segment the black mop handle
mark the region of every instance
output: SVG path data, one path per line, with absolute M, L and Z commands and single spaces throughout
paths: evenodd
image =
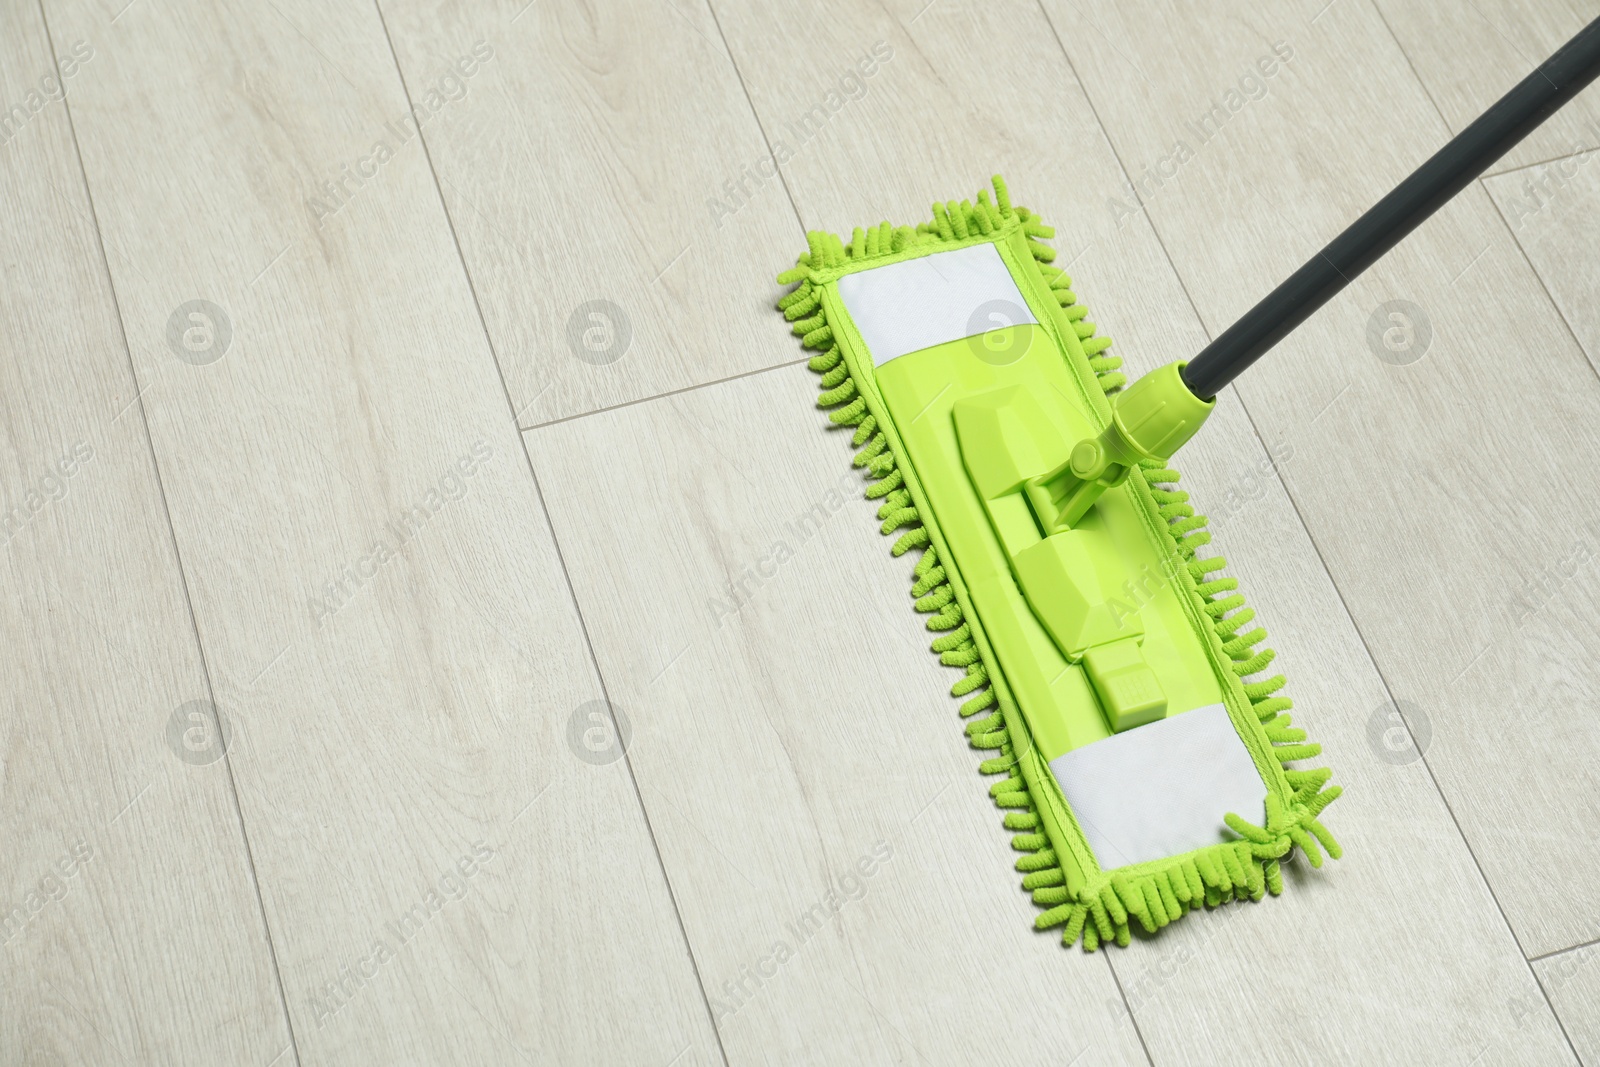
M 1184 382 L 1197 397 L 1209 399 L 1353 280 L 1600 74 L 1600 19 L 1594 20 L 1412 174 L 1193 358 L 1182 371 Z

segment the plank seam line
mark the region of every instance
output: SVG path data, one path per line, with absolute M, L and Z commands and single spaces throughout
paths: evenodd
M 444 195 L 425 132 L 419 129 L 418 136 L 428 163 L 442 215 L 450 231 L 463 275 L 480 321 L 480 326 L 501 386 L 512 428 L 518 439 L 541 511 L 561 568 L 572 606 L 580 627 L 595 676 L 607 706 L 607 715 L 612 718 L 613 735 L 620 737 L 611 711 L 612 703 L 604 674 L 601 670 L 585 618 L 524 436 L 517 424 L 515 403 L 506 382 L 481 303 Z M 668 893 L 684 948 L 692 969 L 709 1025 L 725 1067 L 729 1062 L 693 948 L 688 936 L 671 878 L 667 871 L 653 824 L 644 801 L 631 756 L 624 749 L 623 760 Z M 407 105 L 413 107 L 411 94 L 379 0 L 373 1 Z

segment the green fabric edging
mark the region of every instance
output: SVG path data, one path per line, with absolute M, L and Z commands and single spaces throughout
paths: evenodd
M 1023 886 L 1042 909 L 1036 928 L 1064 927 L 1063 942 L 1094 951 L 1103 941 L 1128 945 L 1133 921 L 1151 933 L 1197 908 L 1282 892 L 1281 862 L 1298 846 L 1314 868 L 1342 850 L 1317 817 L 1340 793 L 1328 769 L 1303 770 L 1288 765 L 1321 753 L 1292 722 L 1282 674 L 1251 682 L 1275 658 L 1233 578 L 1220 575 L 1226 560 L 1197 554 L 1210 540 L 1205 517 L 1196 514 L 1175 470 L 1148 463 L 1129 483 L 1165 525 L 1199 626 L 1210 623 L 1219 662 L 1241 737 L 1262 764 L 1268 785 L 1264 827 L 1229 813 L 1227 823 L 1239 838 L 1168 858 L 1106 871 L 1099 868 L 1047 765 L 1033 748 L 1027 726 L 1004 684 L 959 576 L 941 562 L 942 539 L 893 428 L 876 408 L 873 386 L 855 379 L 824 309 L 824 287 L 843 273 L 1009 235 L 1020 228 L 1042 281 L 1062 311 L 1057 323 L 1071 331 L 1105 399 L 1127 382 L 1107 337 L 1098 337 L 1066 274 L 1050 265 L 1056 252 L 1043 242 L 1055 233 L 1024 207 L 1011 205 L 1004 180 L 994 176 L 994 201 L 982 190 L 975 200 L 932 204 L 932 220 L 916 226 L 856 228 L 848 245 L 829 232 L 810 231 L 807 252 L 777 282 L 795 287 L 777 303 L 805 348 L 818 352 L 808 363 L 821 377 L 819 403 L 835 425 L 854 427 L 855 464 L 872 481 L 864 495 L 880 501 L 881 533 L 896 534 L 893 556 L 921 548 L 911 593 L 937 637 L 931 646 L 943 663 L 966 672 L 952 688 L 964 717 L 975 718 L 965 729 L 973 747 L 996 754 L 980 763 L 980 773 L 1005 776 L 989 789 L 1019 852 Z

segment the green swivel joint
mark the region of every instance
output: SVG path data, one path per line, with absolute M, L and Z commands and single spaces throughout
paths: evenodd
M 1152 371 L 1112 397 L 1112 419 L 1100 435 L 1078 441 L 1064 464 L 1025 483 L 1025 494 L 1047 536 L 1073 527 L 1107 489 L 1123 483 L 1130 468 L 1145 459 L 1164 463 L 1195 434 L 1214 407 L 1214 401 L 1195 396 L 1182 379 L 1183 362 L 1173 362 Z

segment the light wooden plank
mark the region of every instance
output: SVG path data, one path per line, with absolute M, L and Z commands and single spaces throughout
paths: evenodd
M 1411 1055 L 1419 1062 L 1466 1061 L 1506 1028 L 1504 1021 L 1479 1023 L 1485 1008 L 1499 1002 L 1463 975 L 1494 975 L 1489 984 L 1537 996 L 1537 989 L 1423 766 L 1385 763 L 1368 744 L 1368 719 L 1383 701 L 1383 687 L 1242 410 L 1230 398 L 1184 457 L 1201 509 L 1213 515 L 1220 541 L 1283 654 L 1302 715 L 1350 793 L 1329 812 L 1328 822 L 1351 850 L 1347 859 L 1315 875 L 1298 866 L 1287 897 L 1267 905 L 1194 918 L 1110 958 L 1156 1062 L 1378 1061 Z M 1056 223 L 1061 264 L 1076 258 L 1077 289 L 1136 373 L 1199 348 L 1206 336 L 1146 219 L 1123 209 L 1122 172 L 1047 23 L 1029 5 L 901 7 L 890 17 L 837 6 L 821 18 L 783 22 L 767 6 L 718 4 L 725 30 L 769 133 L 817 72 L 765 44 L 805 32 L 821 54 L 849 56 L 877 37 L 894 42 L 896 58 L 878 75 L 861 119 L 840 114 L 835 136 L 818 138 L 816 156 L 791 167 L 790 184 L 804 217 L 838 227 L 879 217 L 882 202 L 901 205 L 890 218 L 918 217 L 926 197 L 971 190 L 971 176 L 1002 165 L 1017 196 Z M 1407 884 L 1420 865 L 1443 906 L 1435 916 L 1416 914 Z M 1085 66 L 1108 65 L 1137 80 L 1137 66 L 1103 43 L 1072 58 Z M 1548 1012 L 1529 1020 L 1535 1050 L 1561 1055 L 1560 1034 Z M 1257 1027 L 1262 987 L 1296 1030 Z M 1299 438 L 1268 438 L 1278 460 L 1294 465 Z M 1308 953 L 1331 973 L 1325 985 L 1304 982 Z M 1432 1036 L 1417 1034 L 1407 1021 L 1419 1014 L 1442 1020 Z M 927 115 L 963 116 L 929 137 Z M 1373 1017 L 1374 998 L 1395 1005 L 1395 1012 Z M 879 154 L 903 164 L 874 170 Z M 870 172 L 871 182 L 839 180 Z
M 267 1063 L 290 1048 L 289 1030 L 226 764 L 200 727 L 184 745 L 184 706 L 209 696 L 203 667 L 61 94 L 102 79 L 108 38 L 98 31 L 57 38 L 54 56 L 36 5 L 18 4 L 0 15 L 0 100 L 24 109 L 6 114 L 0 157 L 0 452 L 0 618 L 5 667 L 0 726 L 0 1058 L 4 1063 L 169 1064 Z
M 720 1062 L 708 1016 L 625 761 L 596 765 L 579 758 L 586 703 L 602 696 L 529 468 L 421 146 L 395 131 L 408 107 L 377 9 L 294 2 L 222 6 L 146 0 L 121 13 L 102 74 L 69 97 L 216 695 L 246 742 L 234 764 L 301 1057 L 307 1063 Z M 66 0 L 47 6 L 57 37 L 69 41 L 101 30 L 116 8 Z M 169 343 L 173 310 L 196 298 L 216 304 L 209 341 L 202 320 Z M 317 212 L 311 203 L 341 180 L 350 195 L 337 212 Z M 396 142 L 380 162 L 371 152 L 382 139 Z
M 1032 932 L 1033 906 L 1018 887 L 1012 852 L 947 689 L 955 679 L 926 649 L 930 636 L 909 606 L 910 560 L 893 561 L 849 458 L 848 440 L 813 409 L 814 375 L 795 366 L 568 422 L 527 435 L 608 687 L 633 724 L 631 755 L 730 1062 L 1045 1062 L 1144 1063 L 1136 1034 L 1114 1024 L 1115 986 L 1103 959 L 1060 950 L 1058 935 Z M 1013 1025 L 1028 1005 L 1048 1006 L 1048 1025 Z
M 1486 179 L 1484 183 L 1509 228 L 1593 365 L 1600 366 L 1600 310 L 1593 297 L 1600 285 L 1600 257 L 1593 251 L 1600 246 L 1600 151 L 1591 151 L 1551 164 L 1532 167 Z M 1600 538 L 1600 530 L 1594 530 L 1586 542 Z
M 1281 899 L 1179 923 L 1156 939 L 1137 941 L 1115 964 L 1139 1026 L 1157 1063 L 1409 1063 L 1572 1063 L 1572 1055 L 1518 947 L 1414 745 L 1397 720 L 1383 684 L 1278 477 L 1298 485 L 1310 445 L 1296 427 L 1262 449 L 1236 399 L 1217 412 L 1179 460 L 1199 509 L 1214 516 L 1215 548 L 1225 555 L 1278 654 L 1273 667 L 1287 675 L 1297 723 L 1325 748 L 1308 766 L 1330 766 L 1346 791 L 1325 816 L 1347 854 L 1315 872 L 1297 860 Z M 1503 1010 L 1509 997 L 1529 1005 L 1521 1020 Z
M 1591 636 L 1600 620 L 1595 573 L 1585 569 L 1563 589 L 1558 609 L 1528 613 L 1520 605 L 1527 587 L 1561 562 L 1597 517 L 1594 500 L 1571 489 L 1572 474 L 1600 461 L 1600 443 L 1585 430 L 1600 409 L 1600 386 L 1482 189 L 1474 185 L 1238 382 L 1240 393 L 1264 438 L 1297 442 L 1288 487 L 1390 691 L 1431 723 L 1426 758 L 1526 954 L 1536 955 L 1595 937 L 1600 861 L 1586 846 L 1600 803 L 1592 791 L 1561 784 L 1586 780 L 1600 746 L 1600 722 L 1578 713 L 1597 688 Z M 1373 8 L 1284 0 L 1237 21 L 1221 3 L 1128 9 L 1107 3 L 1050 6 L 1064 37 L 1081 39 L 1089 52 L 1115 45 L 1162 78 L 1147 83 L 1086 61 L 1078 69 L 1125 165 L 1165 157 L 1186 133 L 1185 123 L 1284 41 L 1292 52 L 1263 99 L 1244 101 L 1209 142 L 1197 143 L 1145 206 L 1209 330 L 1220 330 L 1412 169 L 1447 132 Z M 1385 348 L 1386 301 L 1415 304 L 1410 349 Z
M 1595 0 L 1540 0 L 1539 4 L 1510 0 L 1472 0 L 1462 5 L 1439 5 L 1420 0 L 1374 0 L 1451 132 L 1461 131 L 1591 21 L 1600 16 L 1600 3 Z M 1590 87 L 1489 170 L 1497 173 L 1600 147 L 1600 90 Z
M 1112 202 L 1123 196 L 1119 175 L 1092 111 L 1060 61 L 1060 51 L 1048 24 L 1032 4 L 1017 2 L 978 5 L 894 3 L 884 9 L 832 4 L 807 9 L 719 0 L 715 8 L 768 139 L 793 151 L 783 170 L 806 227 L 844 230 L 886 219 L 898 224 L 929 218 L 932 199 L 971 198 L 1000 172 L 1023 203 L 1040 210 L 1046 204 L 1058 229 L 1058 265 L 1093 281 L 1097 292 L 1114 294 L 1145 289 L 1151 306 L 1183 305 L 1185 298 L 1149 231 Z M 1140 315 L 1122 301 L 1101 299 L 1092 305 L 1102 328 L 1126 352 L 1188 351 L 1204 340 L 1196 324 L 1181 317 Z M 766 260 L 792 264 L 792 240 L 768 246 Z M 828 108 L 830 92 L 845 102 L 822 123 L 812 108 Z M 871 76 L 859 77 L 862 59 L 871 60 Z
M 1600 283 L 1600 260 L 1593 252 L 1600 244 L 1600 167 L 1594 165 L 1600 153 L 1588 152 L 1556 163 L 1532 167 L 1488 178 L 1483 182 L 1564 319 L 1595 366 L 1600 366 L 1600 312 L 1592 297 Z M 1600 965 L 1600 949 L 1591 941 L 1578 948 L 1549 956 L 1535 963 L 1535 970 L 1584 1062 L 1600 1062 Z M 1591 623 L 1583 617 L 1582 604 L 1600 546 L 1600 529 L 1591 521 L 1580 527 L 1566 551 L 1523 588 L 1521 609 L 1543 617 L 1548 627 L 1581 629 Z M 1526 1004 L 1516 1002 L 1519 1020 L 1527 1012 Z
M 1600 945 L 1590 944 L 1536 961 L 1533 966 L 1584 1064 L 1600 1063 Z M 1530 1014 L 1537 1014 L 1539 1005 L 1523 999 L 1514 998 L 1506 1005 L 1520 1026 Z
M 415 94 L 479 44 L 494 52 L 461 99 L 424 128 L 488 327 L 522 427 L 772 366 L 794 355 L 751 326 L 769 303 L 771 249 L 792 242 L 796 224 L 780 180 L 750 176 L 749 168 L 767 152 L 716 26 L 702 1 L 635 4 L 612 0 L 582 5 L 505 0 L 477 6 L 394 0 L 383 5 L 398 57 Z

